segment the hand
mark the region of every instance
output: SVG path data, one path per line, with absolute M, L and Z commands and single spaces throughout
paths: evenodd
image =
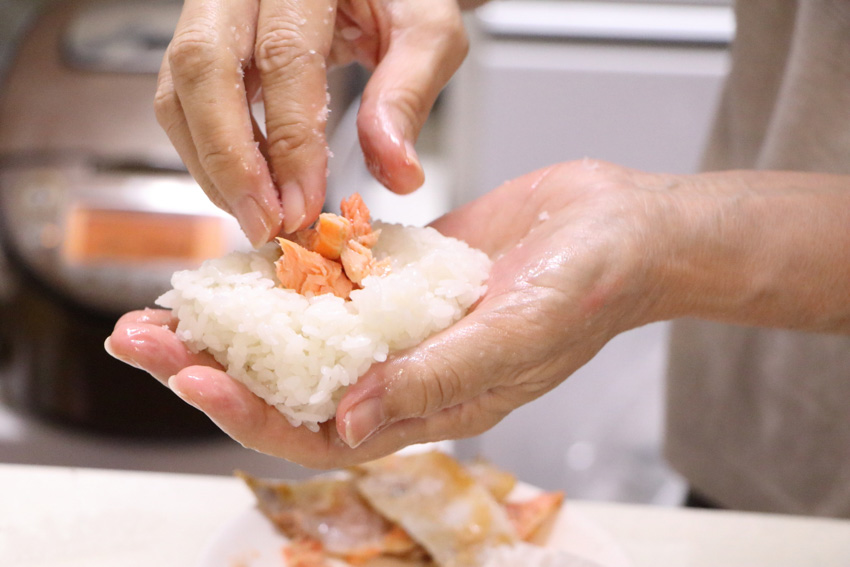
M 216 422 L 225 432 L 248 447 L 316 468 L 337 467 L 376 458 L 413 443 L 474 435 L 491 427 L 513 409 L 549 391 L 586 362 L 615 334 L 646 322 L 640 275 L 648 255 L 634 236 L 643 234 L 647 218 L 642 187 L 664 185 L 666 179 L 589 161 L 558 166 L 517 179 L 437 221 L 436 227 L 445 234 L 459 237 L 496 258 L 486 292 L 473 311 L 455 325 L 418 346 L 373 367 L 344 395 L 335 420 L 322 424 L 319 434 L 290 426 L 283 416 L 226 374 L 206 355 L 191 354 L 173 333 L 174 322 L 168 312 L 151 310 L 128 314 L 119 321 L 108 346 L 116 357 L 144 368 Z
M 281 232 L 291 233 L 310 224 L 322 210 L 328 156 L 324 130 L 327 114 L 327 67 L 357 61 L 375 70 L 363 94 L 358 119 L 360 140 L 370 171 L 389 188 L 401 194 L 420 187 L 425 177 L 413 146 L 437 96 L 464 59 L 468 45 L 456 0 L 318 0 L 307 2 L 272 0 L 245 2 L 222 0 L 187 0 L 161 68 L 155 104 L 157 117 L 192 175 L 216 205 L 234 214 L 254 245 L 260 245 Z M 266 135 L 251 115 L 250 101 L 264 102 Z
M 553 167 L 510 182 L 433 223 L 440 232 L 464 240 L 495 258 L 485 295 L 464 319 L 418 346 L 374 366 L 349 389 L 337 408 L 336 426 L 339 437 L 364 454 L 391 452 L 409 444 L 470 436 L 486 431 L 514 409 L 553 389 L 593 357 L 614 335 L 652 322 L 688 316 L 744 325 L 850 334 L 850 263 L 835 260 L 848 257 L 850 249 L 850 176 L 792 172 L 726 171 L 684 176 L 645 173 L 587 160 Z M 339 452 L 329 458 L 344 460 L 360 454 Z
M 556 166 L 517 179 L 433 223 L 440 232 L 464 240 L 495 258 L 485 294 L 473 311 L 453 326 L 416 347 L 374 367 L 347 391 L 338 408 L 335 422 L 339 436 L 352 446 L 391 451 L 412 443 L 469 437 L 490 429 L 514 409 L 550 391 L 587 362 L 616 334 L 655 320 L 650 299 L 644 292 L 651 251 L 640 245 L 652 222 L 647 194 L 655 201 L 662 193 L 647 188 L 665 187 L 672 182 L 673 176 L 650 175 L 598 162 L 587 161 Z

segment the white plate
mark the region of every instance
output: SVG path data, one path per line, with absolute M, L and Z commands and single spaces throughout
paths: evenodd
M 251 507 L 223 527 L 207 546 L 203 553 L 198 567 L 284 567 L 283 550 L 288 541 L 258 509 Z M 575 567 L 631 567 L 631 563 L 616 541 L 599 526 L 575 510 L 571 509 L 567 500 L 559 513 L 546 540 L 546 545 L 567 552 L 575 558 Z M 526 498 L 540 490 L 520 483 L 511 497 Z

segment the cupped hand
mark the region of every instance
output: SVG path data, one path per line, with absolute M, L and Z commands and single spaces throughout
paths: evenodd
M 328 153 L 324 132 L 327 115 L 327 67 L 357 61 L 374 71 L 363 94 L 358 117 L 360 140 L 369 168 L 378 179 L 393 191 L 406 194 L 420 186 L 425 178 L 413 144 L 439 92 L 462 62 L 468 47 L 457 0 L 316 0 L 308 3 L 289 0 L 187 0 L 161 68 L 155 104 L 157 117 L 188 169 L 214 203 L 234 214 L 253 244 L 260 245 L 281 232 L 291 233 L 310 224 L 320 214 L 324 199 Z M 251 113 L 251 102 L 263 101 L 265 116 L 265 134 Z
M 488 430 L 514 409 L 550 391 L 587 362 L 615 335 L 655 319 L 653 299 L 645 293 L 653 252 L 646 237 L 654 228 L 656 202 L 666 200 L 661 190 L 674 182 L 672 176 L 652 175 L 589 160 L 550 167 L 515 180 L 433 223 L 440 232 L 462 239 L 488 253 L 494 260 L 485 295 L 465 318 L 417 347 L 372 367 L 342 398 L 336 416 L 337 433 L 352 447 L 398 448 L 407 444 L 468 437 Z
M 350 388 L 339 405 L 336 419 L 322 424 L 319 434 L 291 426 L 281 414 L 224 373 L 207 355 L 190 353 L 174 334 L 174 322 L 168 312 L 150 310 L 128 314 L 118 322 L 108 347 L 117 357 L 148 370 L 189 403 L 203 411 L 228 434 L 246 446 L 311 467 L 330 468 L 370 460 L 415 443 L 470 436 L 488 430 L 512 410 L 554 388 L 595 355 L 615 334 L 651 321 L 653 304 L 645 292 L 645 274 L 654 254 L 644 237 L 654 220 L 651 205 L 663 192 L 654 189 L 672 184 L 671 177 L 646 174 L 602 163 L 586 161 L 556 166 L 521 177 L 438 220 L 434 226 L 447 235 L 458 237 L 487 252 L 495 260 L 484 296 L 466 317 L 418 346 L 375 365 Z

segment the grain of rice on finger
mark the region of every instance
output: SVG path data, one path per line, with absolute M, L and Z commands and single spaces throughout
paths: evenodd
M 157 299 L 157 305 L 171 309 L 178 320 L 177 335 L 192 351 L 209 351 L 231 376 L 276 408 L 294 425 L 317 431 L 319 424 L 332 418 L 346 387 L 354 383 L 375 362 L 384 361 L 389 354 L 415 345 L 458 320 L 483 295 L 491 263 L 487 255 L 459 240 L 442 235 L 433 228 L 369 222 L 368 210 L 356 194 L 342 203 L 342 216 L 324 214 L 316 226 L 283 242 L 272 242 L 253 252 L 236 252 L 203 263 L 198 269 L 175 272 L 171 281 L 172 289 Z M 340 264 L 341 268 L 322 263 L 326 260 Z M 280 286 L 283 279 L 290 288 Z

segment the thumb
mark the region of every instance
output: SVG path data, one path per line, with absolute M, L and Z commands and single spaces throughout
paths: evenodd
M 424 183 L 424 172 L 415 148 L 415 142 L 439 94 L 463 61 L 468 49 L 468 42 L 456 1 L 419 0 L 406 3 L 406 8 L 393 16 L 395 28 L 383 38 L 388 46 L 364 90 L 357 119 L 358 133 L 366 164 L 374 177 L 395 193 L 405 194 L 413 191 Z
M 340 402 L 337 412 L 337 430 L 340 438 L 354 448 L 378 432 L 395 423 L 412 418 L 428 418 L 447 409 L 463 405 L 482 396 L 512 374 L 512 369 L 497 361 L 494 351 L 504 339 L 504 333 L 474 317 L 474 313 L 413 349 L 374 366 L 352 386 Z M 439 419 L 441 431 L 429 430 L 427 437 L 451 437 L 454 430 L 463 429 L 465 433 L 468 426 Z M 466 420 L 471 412 L 458 412 L 443 412 L 453 416 L 453 420 Z

